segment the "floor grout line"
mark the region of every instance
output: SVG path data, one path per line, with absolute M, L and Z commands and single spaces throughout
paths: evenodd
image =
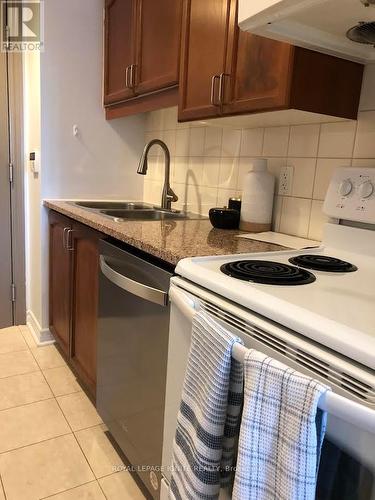
M 67 425 L 71 432 L 61 435 L 73 435 L 75 440 L 77 443 L 83 455 L 85 460 L 89 467 L 92 473 L 94 478 L 98 483 L 101 490 L 102 490 L 101 486 L 97 480 L 96 476 L 89 463 L 87 458 L 78 442 L 73 430 L 68 420 L 53 391 L 38 362 L 31 350 L 31 349 L 28 345 L 28 349 L 35 360 L 44 379 L 47 385 L 52 392 L 53 396 L 50 400 L 54 400 L 56 403 Z M 45 442 L 62 436 L 55 436 L 54 438 L 50 438 L 46 440 L 41 441 L 37 443 L 30 444 L 16 449 L 26 448 L 34 444 L 38 444 L 41 442 Z M 9 453 L 10 451 L 14 451 L 15 449 L 9 450 L 0 454 L 0 456 L 5 453 Z M 69 490 L 64 490 L 63 492 L 59 492 L 55 494 L 63 493 Z M 82 484 L 87 484 L 86 482 Z M 105 497 L 104 491 L 103 494 Z M 79 392 L 81 391 L 76 391 Z M 92 482 L 94 481 L 89 481 Z M 81 486 L 83 485 L 78 485 Z
M 3 492 L 4 498 L 6 500 L 7 498 L 5 491 L 4 485 L 1 474 L 0 472 L 0 488 L 1 488 Z
M 63 411 L 63 410 L 59 404 L 58 400 L 57 403 L 59 406 L 67 422 L 69 427 L 72 431 L 72 433 L 77 444 L 82 453 L 85 460 L 95 479 L 98 483 L 100 488 L 102 491 L 105 498 L 107 498 L 103 491 L 96 475 L 88 459 L 75 434 L 75 432 L 78 432 L 85 429 L 80 429 L 76 431 L 73 430 Z M 91 426 L 87 428 L 95 427 L 96 426 Z
M 40 372 L 42 371 L 38 368 L 37 370 L 30 371 L 18 373 L 11 375 L 6 376 L 4 377 L 0 377 L 0 380 L 5 380 L 16 376 L 20 376 L 29 374 L 34 373 Z M 21 350 L 20 352 L 22 352 Z
M 61 491 L 49 496 L 45 497 L 42 497 L 38 500 L 45 500 L 52 499 L 57 496 L 70 491 L 73 491 L 83 486 L 94 483 L 98 483 L 99 484 L 97 480 L 96 479 L 94 480 L 83 483 L 80 485 Z
M 14 448 L 1 452 L 0 453 L 0 457 L 9 453 L 33 446 L 50 441 L 61 437 L 71 435 L 72 433 L 73 432 L 69 432 L 65 433 L 59 434 L 58 435 L 45 439 L 25 445 Z
M 85 394 L 83 387 L 81 390 L 58 396 L 55 395 L 44 373 L 45 370 L 42 369 L 32 351 L 35 347 L 30 347 L 25 339 L 27 347 L 25 351 L 29 350 L 39 369 L 28 372 L 15 374 L 0 378 L 0 380 L 4 380 L 19 376 L 27 375 L 33 373 L 41 373 L 44 380 L 52 394 L 50 397 L 27 403 L 0 410 L 0 413 L 4 411 L 11 410 L 15 408 L 19 408 L 46 401 L 55 401 L 69 429 L 69 432 L 65 433 L 22 446 L 5 451 L 0 453 L 0 457 L 13 452 L 16 451 L 34 446 L 66 436 L 73 436 L 93 476 L 92 480 L 86 482 L 71 488 L 53 494 L 48 497 L 41 497 L 40 500 L 52 499 L 56 496 L 63 493 L 74 490 L 85 485 L 93 483 L 97 483 L 104 498 L 108 500 L 108 498 L 103 489 L 99 481 L 101 480 L 119 473 L 115 472 L 99 477 L 97 477 L 86 455 L 77 438 L 76 433 L 104 425 L 103 422 L 88 426 L 74 431 L 60 404 L 58 398 L 61 398 L 82 392 Z M 3 480 L 0 473 L 0 488 L 2 488 L 4 494 L 5 500 L 7 500 Z M 66 362 L 65 364 L 55 368 L 60 368 L 65 365 L 79 382 L 76 376 L 71 370 L 68 364 Z M 21 351 L 12 351 L 16 353 Z
M 52 400 L 55 399 L 55 398 L 52 393 L 52 396 L 42 399 L 30 402 L 31 403 L 26 403 L 14 406 L 13 406 L 9 408 L 0 409 L 0 414 L 3 412 L 13 410 L 13 409 L 25 407 L 30 406 L 34 404 Z

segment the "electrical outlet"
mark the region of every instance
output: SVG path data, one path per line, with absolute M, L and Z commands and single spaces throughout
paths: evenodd
M 294 170 L 292 166 L 285 166 L 287 167 L 283 167 L 280 171 L 279 183 L 279 187 L 278 194 L 281 195 L 292 195 L 293 177 Z

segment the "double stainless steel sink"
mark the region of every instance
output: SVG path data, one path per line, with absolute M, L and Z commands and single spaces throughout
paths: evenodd
M 75 201 L 70 203 L 78 207 L 99 213 L 115 221 L 120 222 L 126 220 L 136 220 L 140 221 L 145 220 L 155 221 L 162 220 L 181 220 L 206 219 L 203 216 L 188 212 L 181 212 L 173 209 L 169 210 L 147 203 L 126 201 L 122 202 L 118 201 Z

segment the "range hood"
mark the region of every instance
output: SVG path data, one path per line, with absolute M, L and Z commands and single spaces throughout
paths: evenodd
M 304 47 L 358 62 L 367 63 L 375 62 L 375 0 L 239 0 L 239 24 L 241 29 L 270 38 L 288 42 L 298 46 Z

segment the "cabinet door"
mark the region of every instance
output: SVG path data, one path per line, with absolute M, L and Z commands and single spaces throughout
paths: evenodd
M 130 98 L 134 96 L 134 81 L 132 84 L 132 75 L 131 66 L 135 64 L 136 19 L 136 0 L 106 0 L 105 5 L 105 41 L 104 96 L 104 104 L 108 104 L 115 103 Z
M 223 85 L 223 114 L 248 113 L 273 109 L 280 109 L 289 107 L 289 97 L 293 58 L 293 49 L 291 45 L 251 34 L 240 30 L 237 23 L 237 2 L 233 2 L 230 25 L 226 70 Z
M 98 267 L 99 263 L 98 246 L 100 234 L 80 224 L 75 224 L 72 233 L 73 259 L 73 301 L 72 322 L 71 361 L 78 374 L 91 392 L 95 395 L 96 379 L 96 348 L 97 316 L 98 286 Z
M 137 94 L 142 94 L 173 86 L 178 85 L 182 14 L 182 0 L 139 0 L 138 23 L 136 81 Z
M 183 33 L 182 42 L 180 84 L 179 120 L 210 118 L 221 114 L 221 108 L 219 96 L 219 76 L 224 71 L 227 47 L 231 0 L 186 0 L 184 4 Z
M 70 220 L 51 211 L 49 216 L 50 236 L 50 330 L 67 356 L 69 353 L 71 318 L 71 271 L 72 253 L 68 248 L 68 232 L 72 227 Z

